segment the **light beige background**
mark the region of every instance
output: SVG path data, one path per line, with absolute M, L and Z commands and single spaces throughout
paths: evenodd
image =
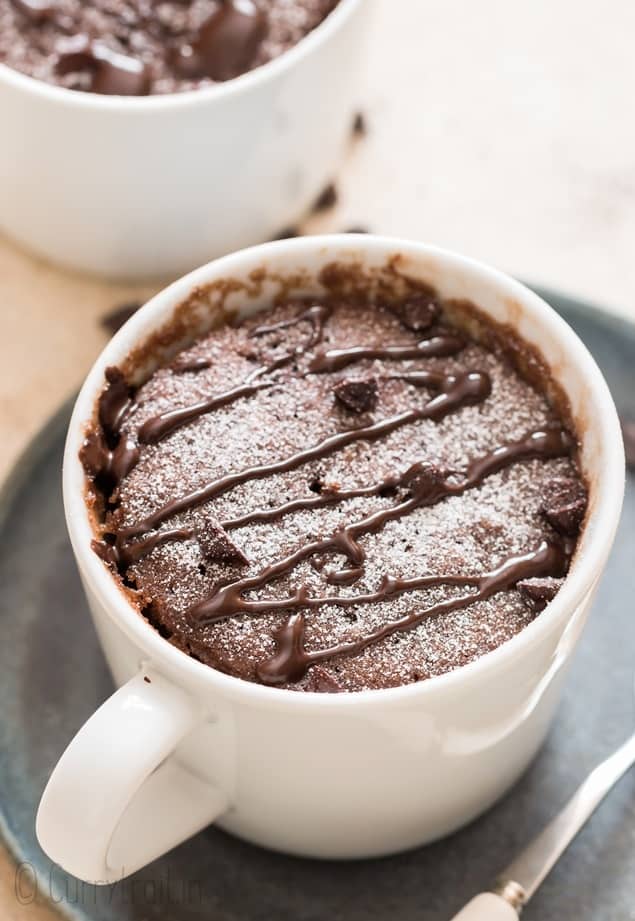
M 635 318 L 635 58 L 635 5 L 629 0 L 557 0 L 535 0 L 529 5 L 496 0 L 374 0 L 376 9 L 361 105 L 370 123 L 367 139 L 353 143 L 337 179 L 341 197 L 337 209 L 309 220 L 304 229 L 319 232 L 364 225 L 371 230 L 433 242 L 482 259 L 519 276 L 582 295 Z M 62 273 L 30 257 L 7 241 L 0 241 L 0 474 L 4 472 L 34 432 L 66 396 L 74 391 L 107 338 L 97 319 L 121 302 L 148 297 L 158 287 L 114 285 Z M 0 858 L 0 914 L 8 921 L 49 917 L 45 908 L 19 906 L 14 895 L 14 871 L 8 858 Z

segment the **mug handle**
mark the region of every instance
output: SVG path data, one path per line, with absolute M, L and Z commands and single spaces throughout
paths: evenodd
M 82 880 L 96 884 L 111 884 L 138 870 L 211 823 L 228 808 L 228 797 L 169 757 L 182 739 L 207 716 L 186 693 L 156 673 L 144 668 L 129 682 L 114 693 L 81 728 L 56 765 L 41 798 L 36 821 L 36 835 L 44 851 L 62 868 Z

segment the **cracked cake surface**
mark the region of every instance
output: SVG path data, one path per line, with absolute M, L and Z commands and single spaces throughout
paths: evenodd
M 338 692 L 392 687 L 424 680 L 469 663 L 513 637 L 544 610 L 563 583 L 583 520 L 588 496 L 578 467 L 576 436 L 560 410 L 515 367 L 505 349 L 470 338 L 432 292 L 391 303 L 365 303 L 337 296 L 285 300 L 239 323 L 215 328 L 133 390 L 118 369 L 109 369 L 95 424 L 82 448 L 82 461 L 103 509 L 94 548 L 124 584 L 146 618 L 169 642 L 208 665 L 242 679 L 300 691 Z

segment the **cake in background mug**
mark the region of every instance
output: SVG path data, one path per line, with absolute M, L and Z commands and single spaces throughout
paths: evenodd
M 0 157 L 0 229 L 40 255 L 69 268 L 127 280 L 176 276 L 218 255 L 271 238 L 300 219 L 335 175 L 350 135 L 355 111 L 359 108 L 358 77 L 373 0 L 207 0 L 80 3 L 76 0 L 0 0 L 0 123 L 4 126 Z
M 93 0 L 87 4 L 76 0 L 0 0 L 0 61 L 29 76 L 75 90 L 114 95 L 142 95 L 196 89 L 236 77 L 283 54 L 315 28 L 336 7 L 338 0 L 198 0 L 192 3 L 175 0 L 153 4 L 147 0 Z
M 110 342 L 82 388 L 69 429 L 63 490 L 69 530 L 97 631 L 119 689 L 82 728 L 53 771 L 38 812 L 38 840 L 53 859 L 82 879 L 108 881 L 135 870 L 212 821 L 256 843 L 301 855 L 336 858 L 380 855 L 424 843 L 455 829 L 487 808 L 522 772 L 545 736 L 612 542 L 621 506 L 624 461 L 616 413 L 601 373 L 580 341 L 543 301 L 515 281 L 476 263 L 424 245 L 371 237 L 323 237 L 268 244 L 215 262 L 174 284 L 143 308 Z

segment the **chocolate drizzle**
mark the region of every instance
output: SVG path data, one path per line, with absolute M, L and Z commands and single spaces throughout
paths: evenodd
M 370 348 L 357 346 L 346 349 L 335 349 L 317 354 L 309 364 L 309 373 L 324 373 L 337 371 L 355 362 L 362 360 L 374 360 L 391 361 L 426 358 L 431 357 L 446 357 L 456 354 L 464 348 L 466 342 L 455 334 L 438 334 L 422 340 L 413 346 L 392 345 L 381 348 Z
M 86 470 L 94 479 L 99 488 L 108 496 L 115 490 L 123 478 L 128 475 L 139 459 L 140 452 L 136 439 L 129 435 L 122 435 L 121 430 L 123 424 L 136 407 L 133 394 L 119 369 L 110 366 L 105 372 L 107 384 L 98 401 L 98 412 L 99 428 L 90 432 L 85 439 L 80 452 L 80 458 Z
M 477 602 L 486 600 L 495 594 L 510 588 L 522 580 L 542 577 L 561 576 L 566 573 L 568 558 L 561 544 L 544 541 L 533 552 L 507 558 L 496 568 L 480 576 L 429 576 L 408 580 L 386 577 L 376 593 L 354 599 L 355 603 L 387 600 L 402 592 L 435 585 L 474 586 L 476 591 L 448 599 L 417 613 L 405 615 L 356 640 L 311 652 L 306 651 L 304 644 L 306 622 L 303 614 L 292 615 L 286 624 L 275 633 L 276 654 L 256 667 L 257 678 L 265 685 L 278 685 L 301 680 L 311 665 L 328 660 L 356 654 L 398 632 L 410 630 L 429 618 L 464 609 Z M 331 603 L 340 603 L 345 599 L 336 599 Z
M 271 383 L 257 383 L 243 384 L 208 399 L 184 408 L 167 411 L 149 419 L 140 428 L 138 434 L 139 441 L 144 444 L 155 444 L 168 435 L 193 421 L 202 415 L 232 403 L 239 399 L 251 396 L 259 390 L 271 386 Z
M 419 509 L 458 497 L 506 468 L 523 461 L 565 457 L 575 453 L 575 441 L 561 425 L 546 425 L 470 461 L 462 472 L 422 461 L 368 484 L 346 489 L 325 485 L 319 477 L 309 487 L 314 494 L 291 499 L 273 507 L 256 508 L 221 522 L 214 520 L 203 532 L 197 527 L 180 526 L 161 528 L 164 523 L 244 484 L 292 471 L 312 462 L 322 460 L 356 442 L 376 442 L 403 427 L 425 420 L 440 422 L 445 416 L 488 399 L 492 385 L 488 374 L 478 369 L 452 371 L 419 369 L 361 379 L 334 379 L 331 390 L 342 412 L 366 413 L 381 405 L 381 387 L 392 379 L 431 393 L 426 398 L 410 392 L 411 403 L 405 410 L 377 420 L 357 418 L 357 427 L 344 429 L 283 458 L 224 473 L 185 495 L 174 497 L 139 521 L 120 527 L 92 546 L 102 559 L 123 575 L 156 549 L 172 542 L 197 541 L 204 561 L 209 559 L 245 567 L 250 561 L 226 533 L 254 524 L 280 521 L 295 512 L 326 507 L 369 496 L 390 501 L 356 521 L 348 521 L 326 536 L 310 535 L 302 546 L 253 574 L 216 584 L 210 594 L 184 612 L 193 633 L 231 617 L 286 613 L 289 620 L 274 633 L 276 653 L 256 667 L 256 679 L 267 685 L 281 685 L 300 681 L 314 664 L 356 654 L 394 634 L 411 630 L 428 618 L 461 610 L 515 586 L 535 614 L 554 596 L 566 571 L 586 505 L 585 492 L 572 493 L 569 481 L 555 480 L 554 493 L 542 510 L 549 536 L 531 552 L 510 556 L 486 574 L 425 573 L 406 578 L 385 572 L 375 590 L 355 593 L 315 592 L 305 583 L 285 591 L 285 596 L 262 597 L 262 589 L 291 573 L 300 563 L 309 562 L 328 586 L 350 587 L 365 576 L 366 552 L 360 540 Z M 153 445 L 202 416 L 285 381 L 271 374 L 291 364 L 297 375 L 334 373 L 363 360 L 394 362 L 456 355 L 467 345 L 464 337 L 437 326 L 440 302 L 426 292 L 419 300 L 413 298 L 401 319 L 419 341 L 378 347 L 356 346 L 313 352 L 321 342 L 334 305 L 300 301 L 295 315 L 278 322 L 256 326 L 247 334 L 253 340 L 304 325 L 309 328 L 304 342 L 260 365 L 239 385 L 185 407 L 172 409 L 147 419 L 135 433 L 128 423 L 138 406 L 135 394 L 115 367 L 106 370 L 107 384 L 97 406 L 98 425 L 87 435 L 80 455 L 86 470 L 105 495 L 108 509 L 117 508 L 117 487 L 139 460 L 141 445 Z M 327 606 L 348 610 L 371 604 L 382 604 L 404 594 L 440 586 L 467 590 L 431 606 L 407 614 L 349 642 L 309 651 L 305 647 L 306 613 Z M 169 366 L 173 374 L 201 371 L 211 366 L 208 358 L 184 358 Z M 302 368 L 294 363 L 310 352 Z
M 373 441 L 385 436 L 403 426 L 425 419 L 438 420 L 462 407 L 483 401 L 490 394 L 490 380 L 484 372 L 472 371 L 454 375 L 430 374 L 430 385 L 439 387 L 440 392 L 421 408 L 409 410 L 367 426 L 338 433 L 328 437 L 321 442 L 280 461 L 248 468 L 215 479 L 205 486 L 180 498 L 173 499 L 138 523 L 121 529 L 126 538 L 133 537 L 154 529 L 172 516 L 200 505 L 238 485 L 275 474 L 290 471 L 310 461 L 320 459 L 356 441 L 364 440 Z
M 413 465 L 400 477 L 391 480 L 390 485 L 408 489 L 406 497 L 387 509 L 380 510 L 357 522 L 345 526 L 327 538 L 308 543 L 292 554 L 276 563 L 266 567 L 257 575 L 229 584 L 192 608 L 189 613 L 193 622 L 208 624 L 239 614 L 249 613 L 254 614 L 299 607 L 315 608 L 328 604 L 344 606 L 379 601 L 391 594 L 383 591 L 370 596 L 309 598 L 307 586 L 303 586 L 292 596 L 284 599 L 249 601 L 244 598 L 244 593 L 258 589 L 287 573 L 305 559 L 330 553 L 344 555 L 349 566 L 345 569 L 329 572 L 327 580 L 332 584 L 348 584 L 362 575 L 365 554 L 358 541 L 362 535 L 379 531 L 389 522 L 403 517 L 419 507 L 432 505 L 447 497 L 456 496 L 481 484 L 485 478 L 520 460 L 538 457 L 551 458 L 567 455 L 572 447 L 571 437 L 561 428 L 530 432 L 523 440 L 502 445 L 486 455 L 471 462 L 464 478 L 455 483 L 455 475 L 445 476 L 436 468 L 420 463 Z M 401 580 L 402 590 L 411 590 L 412 580 Z
M 308 323 L 312 330 L 311 335 L 303 346 L 301 351 L 307 351 L 322 341 L 325 326 L 332 312 L 332 306 L 328 304 L 312 304 L 302 310 L 294 317 L 272 324 L 261 324 L 250 331 L 249 337 L 253 338 L 274 332 L 288 329 L 303 323 Z
M 311 332 L 304 344 L 252 372 L 243 384 L 210 398 L 180 409 L 171 410 L 160 414 L 147 420 L 138 432 L 139 441 L 144 444 L 155 444 L 168 435 L 205 414 L 232 403 L 239 399 L 251 396 L 259 390 L 271 386 L 273 382 L 256 382 L 260 377 L 278 370 L 289 363 L 321 341 L 325 324 L 331 312 L 330 306 L 316 304 L 310 306 L 293 318 L 268 326 L 260 326 L 251 331 L 250 338 L 291 327 L 306 322 L 310 324 Z M 190 362 L 176 363 L 172 370 L 176 373 L 202 370 L 210 365 L 203 359 L 194 359 Z
M 176 361 L 172 364 L 171 369 L 174 374 L 195 373 L 205 370 L 211 367 L 211 362 L 207 359 L 200 357 L 199 358 L 185 359 L 178 361 Z

